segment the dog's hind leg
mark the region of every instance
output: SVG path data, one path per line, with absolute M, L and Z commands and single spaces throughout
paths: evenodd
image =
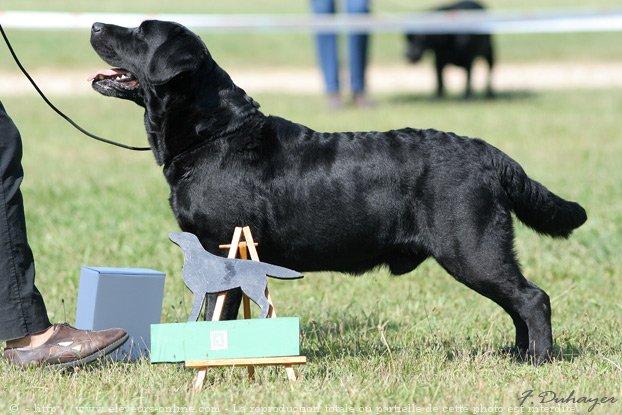
M 468 219 L 462 218 L 461 225 L 453 236 L 446 236 L 440 255 L 435 255 L 436 259 L 454 278 L 500 305 L 512 317 L 516 330 L 516 344 L 520 351 L 527 354 L 536 365 L 542 363 L 550 357 L 552 349 L 551 308 L 548 295 L 522 275 L 513 252 L 513 232 L 510 213 L 506 212 L 491 212 L 488 221 L 480 211 L 477 218 L 472 217 Z
M 488 67 L 487 79 L 486 90 L 486 96 L 489 98 L 494 98 L 495 95 L 492 83 L 493 83 L 493 70 L 495 62 L 494 49 L 493 51 L 492 39 L 489 37 L 487 41 L 486 49 L 484 55 L 484 59 L 486 60 Z
M 254 302 L 259 306 L 261 310 L 260 314 L 260 318 L 266 318 L 268 315 L 270 307 L 270 304 L 267 297 L 265 293 L 266 290 L 265 287 L 260 290 L 261 291 L 244 289 L 245 287 L 242 288 L 245 294 Z
M 265 318 L 269 315 L 270 304 L 264 292 L 258 299 L 258 304 L 261 308 L 261 312 L 260 316 L 261 318 Z
M 199 317 L 199 315 L 206 297 L 206 293 L 195 293 L 193 305 L 193 307 L 189 318 L 188 321 L 197 321 Z
M 442 60 L 436 55 L 435 65 L 436 79 L 436 98 L 442 98 L 445 94 L 444 80 L 443 73 L 446 63 Z
M 464 97 L 466 99 L 468 99 L 472 97 L 472 71 L 473 63 L 471 60 L 465 67 L 466 75 L 466 79 Z

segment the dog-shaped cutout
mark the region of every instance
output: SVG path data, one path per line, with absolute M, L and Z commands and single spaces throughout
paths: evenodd
M 207 294 L 216 293 L 238 288 L 261 308 L 260 318 L 265 318 L 268 314 L 270 305 L 266 295 L 267 281 L 267 276 L 282 279 L 298 279 L 303 277 L 301 273 L 286 268 L 257 261 L 252 261 L 219 257 L 205 250 L 198 239 L 194 234 L 186 232 L 174 232 L 169 234 L 170 240 L 179 246 L 184 253 L 184 265 L 182 271 L 182 275 L 186 285 L 194 295 L 193 309 L 188 321 L 197 321 Z

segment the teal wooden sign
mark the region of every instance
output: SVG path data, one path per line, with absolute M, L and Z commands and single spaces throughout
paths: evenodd
M 300 344 L 299 335 L 300 331 L 299 318 L 295 317 L 283 317 L 279 318 L 253 319 L 224 321 L 212 321 L 160 324 L 151 325 L 151 363 L 179 362 L 199 360 L 266 357 L 289 356 L 296 356 L 300 354 Z

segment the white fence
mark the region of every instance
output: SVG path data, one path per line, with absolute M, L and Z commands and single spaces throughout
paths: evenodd
M 311 14 L 266 15 L 218 14 L 140 14 L 118 13 L 77 13 L 22 11 L 8 11 L 0 12 L 0 22 L 5 28 L 26 29 L 85 29 L 90 27 L 94 21 L 98 21 L 126 26 L 137 26 L 142 20 L 153 19 L 176 21 L 194 29 L 224 32 L 324 32 L 347 31 L 374 32 L 449 33 L 542 33 L 565 32 L 622 31 L 622 9 L 619 10 L 541 11 L 526 12 L 476 11 L 459 11 L 445 12 L 356 15 L 327 15 L 315 16 Z

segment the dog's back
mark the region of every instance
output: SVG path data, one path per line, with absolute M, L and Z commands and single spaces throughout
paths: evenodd
M 468 33 L 436 35 L 430 36 L 430 48 L 436 53 L 442 54 L 445 58 L 446 62 L 452 64 L 463 67 L 467 66 L 473 59 L 479 56 L 486 57 L 492 48 L 490 35 L 486 34 Z M 437 11 L 470 10 L 486 10 L 485 6 L 478 1 L 462 1 L 437 8 Z
M 409 46 L 407 53 L 407 57 L 413 62 L 418 61 L 422 52 L 427 49 L 432 50 L 443 62 L 463 67 L 467 66 L 475 57 L 480 56 L 487 58 L 492 55 L 492 49 L 491 36 L 487 34 L 467 33 L 461 33 L 459 34 L 426 34 L 420 35 L 410 34 L 406 35 Z M 469 1 L 462 1 L 435 8 L 434 11 L 478 10 L 484 10 L 487 8 L 483 4 L 476 1 L 467 0 Z
M 442 11 L 461 10 L 481 10 L 486 9 L 485 5 L 480 2 L 471 0 L 464 0 L 438 7 L 434 10 Z

